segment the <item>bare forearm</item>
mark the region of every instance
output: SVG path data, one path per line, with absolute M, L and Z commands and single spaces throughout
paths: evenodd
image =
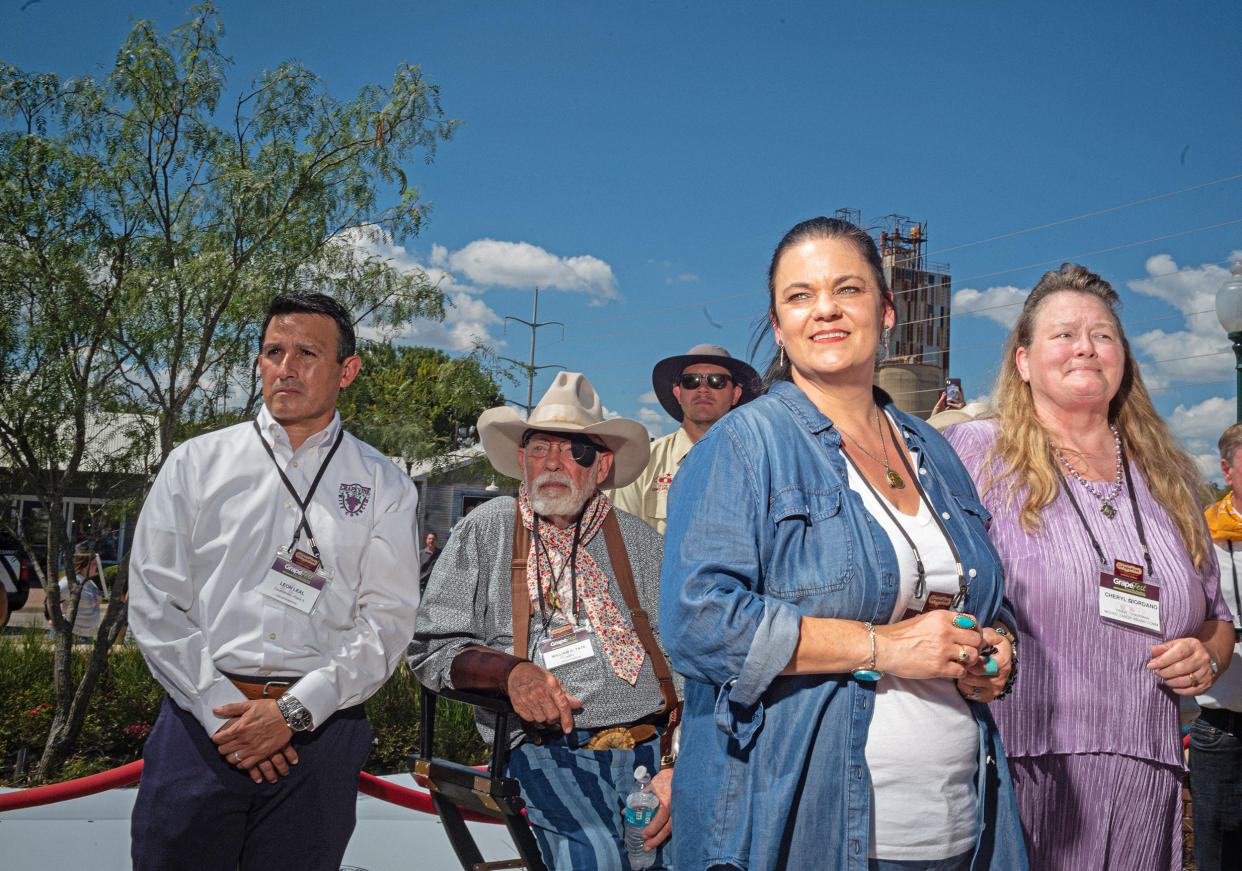
M 786 675 L 848 672 L 855 668 L 868 666 L 871 659 L 871 643 L 868 631 L 862 622 L 832 618 L 817 618 L 803 616 L 800 620 L 800 637 L 789 662 L 781 673 Z

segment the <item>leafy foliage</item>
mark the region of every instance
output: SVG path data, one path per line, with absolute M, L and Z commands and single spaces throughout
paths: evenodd
M 471 426 L 484 409 L 503 403 L 502 392 L 495 379 L 505 374 L 488 366 L 481 352 L 458 359 L 438 350 L 422 347 L 400 346 L 384 343 L 362 348 L 362 370 L 349 389 L 342 393 L 338 406 L 345 426 L 351 433 L 381 449 L 386 454 L 411 461 L 441 455 L 460 445 L 464 438 L 457 428 Z
M 151 676 L 136 647 L 120 643 L 112 649 L 86 717 L 80 740 L 56 780 L 65 780 L 107 770 L 140 759 L 143 745 L 156 719 L 163 696 L 162 689 Z M 39 632 L 31 630 L 21 634 L 0 635 L 0 697 L 7 701 L 0 709 L 0 785 L 30 786 L 30 775 L 12 776 L 19 751 L 37 752 L 46 740 L 54 715 L 52 668 L 53 651 Z M 404 664 L 365 705 L 373 734 L 373 746 L 364 770 L 376 775 L 407 771 L 407 755 L 418 747 L 421 728 L 418 682 Z M 488 751 L 475 729 L 470 709 L 456 703 L 441 702 L 435 750 L 436 754 L 472 765 L 485 761 Z M 86 650 L 74 648 L 75 670 L 85 666 Z
M 73 658 L 56 582 L 64 544 L 63 498 L 88 473 L 108 488 L 99 497 L 136 500 L 179 437 L 253 413 L 259 396 L 254 361 L 263 310 L 279 291 L 308 287 L 335 295 L 360 321 L 377 329 L 443 315 L 443 295 L 421 272 L 399 271 L 359 243 L 379 239 L 398 241 L 418 232 L 429 211 L 405 167 L 413 155 L 428 161 L 458 123 L 443 117 L 438 92 L 415 66 L 401 65 L 389 86 L 367 85 L 353 100 L 336 100 L 318 78 L 295 62 L 260 73 L 230 106 L 223 105 L 231 63 L 220 48 L 224 28 L 213 5 L 191 8 L 184 25 L 164 36 L 148 20 L 135 23 L 105 78 L 63 78 L 0 64 L 0 311 L 0 458 L 6 491 L 35 494 L 47 511 L 46 540 L 38 542 L 39 571 L 57 629 L 55 710 L 40 769 L 55 772 L 82 728 L 91 692 L 104 670 L 107 648 L 124 632 L 125 573 L 79 682 L 70 681 Z M 123 448 L 99 449 L 101 412 L 127 412 Z

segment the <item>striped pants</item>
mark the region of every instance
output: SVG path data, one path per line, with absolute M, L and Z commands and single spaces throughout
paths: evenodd
M 527 808 L 527 819 L 533 829 L 546 865 L 552 871 L 629 871 L 630 867 L 624 844 L 623 814 L 625 798 L 634 789 L 634 768 L 641 764 L 653 773 L 658 770 L 659 736 L 628 750 L 587 750 L 577 747 L 589 739 L 590 732 L 579 730 L 545 740 L 540 746 L 526 741 L 511 752 L 506 774 L 518 780 Z M 667 842 L 657 849 L 653 869 L 668 871 L 673 867 L 664 855 Z
M 1009 762 L 1031 871 L 1179 871 L 1182 867 L 1182 772 L 1177 768 L 1118 754 L 1090 753 L 1009 758 Z

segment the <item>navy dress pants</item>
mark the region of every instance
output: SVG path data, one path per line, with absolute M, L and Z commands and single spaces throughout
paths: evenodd
M 292 741 L 300 762 L 275 783 L 253 783 L 248 773 L 228 764 L 198 721 L 165 697 L 160 715 L 144 747 L 144 769 L 131 820 L 131 855 L 135 871 L 247 871 L 291 869 L 337 871 L 354 827 L 358 777 L 370 749 L 371 733 L 361 705 L 338 712 L 313 731 L 294 734 Z

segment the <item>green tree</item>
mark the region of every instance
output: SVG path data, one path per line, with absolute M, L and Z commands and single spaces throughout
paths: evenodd
M 390 456 L 402 457 L 408 470 L 417 460 L 443 456 L 470 439 L 470 434 L 459 432 L 459 427 L 469 430 L 484 409 L 502 404 L 503 396 L 497 378 L 512 378 L 505 369 L 495 367 L 483 350 L 459 358 L 431 348 L 380 343 L 361 349 L 362 369 L 350 388 L 342 393 L 339 406 L 344 426 L 354 435 L 376 446 Z
M 333 294 L 369 326 L 395 326 L 415 317 L 442 318 L 444 296 L 423 274 L 399 271 L 358 244 L 374 237 L 400 241 L 418 232 L 429 208 L 408 180 L 406 165 L 416 156 L 429 162 L 457 123 L 443 117 L 438 92 L 414 66 L 400 66 L 390 86 L 368 85 L 352 100 L 337 100 L 309 70 L 290 62 L 259 74 L 227 109 L 222 103 L 231 61 L 221 52 L 222 24 L 214 6 L 193 7 L 183 25 L 163 36 L 147 20 L 135 23 L 106 78 L 60 78 L 0 64 L 0 303 L 7 316 L 0 324 L 0 446 L 8 493 L 35 493 L 49 514 L 39 571 L 57 631 L 55 716 L 37 773 L 49 778 L 60 768 L 76 739 L 107 648 L 125 629 L 126 572 L 120 572 L 95 649 L 81 675 L 71 675 L 69 623 L 60 617 L 57 577 L 65 544 L 62 497 L 88 473 L 115 482 L 124 498 L 140 501 L 142 487 L 186 430 L 214 426 L 253 412 L 259 400 L 254 362 L 262 311 L 276 292 L 307 287 Z M 129 450 L 101 452 L 90 444 L 106 410 L 125 409 Z M 70 589 L 71 609 L 81 590 Z

